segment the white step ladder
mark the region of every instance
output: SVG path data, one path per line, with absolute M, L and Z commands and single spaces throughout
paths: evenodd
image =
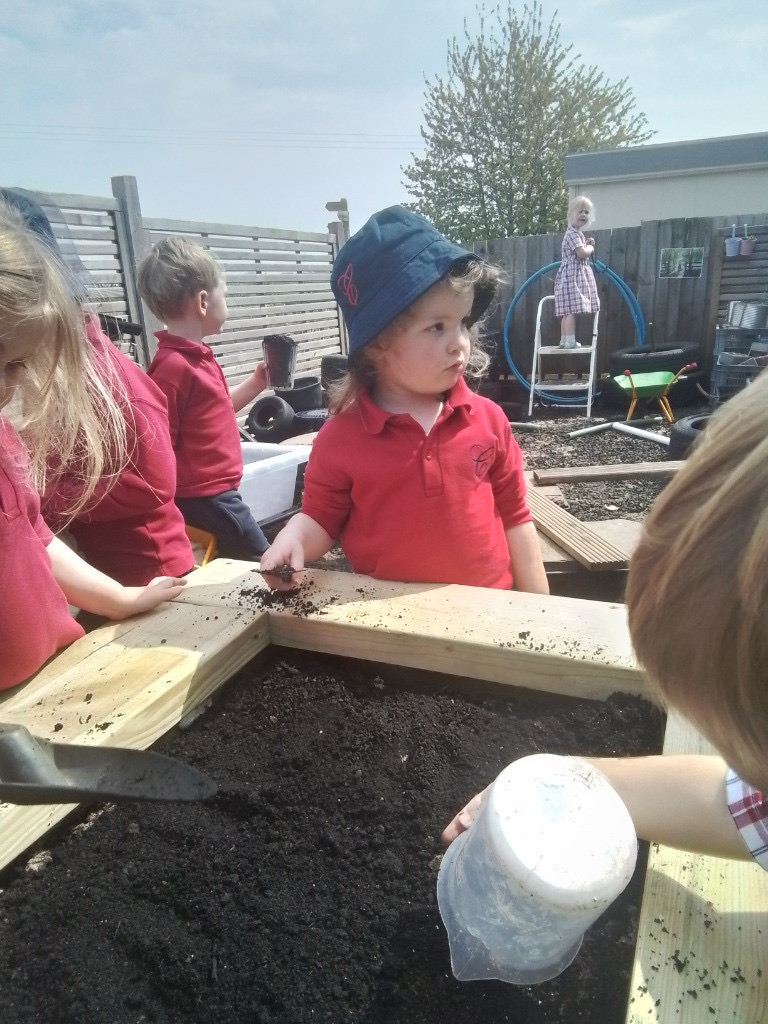
M 542 320 L 545 309 L 549 315 L 550 323 L 556 323 L 554 319 L 554 296 L 545 296 L 539 303 L 537 311 L 533 358 L 532 365 L 528 416 L 532 415 L 536 392 L 557 393 L 563 392 L 570 393 L 585 392 L 586 417 L 590 417 L 595 385 L 595 375 L 599 313 L 595 313 L 593 317 L 591 344 L 569 349 L 560 348 L 559 343 L 555 345 L 542 345 Z M 587 380 L 571 381 L 565 383 L 561 380 L 552 382 L 546 381 L 542 369 L 542 356 L 552 361 L 556 358 L 566 361 L 569 369 L 583 365 L 580 360 L 589 355 L 589 371 Z M 550 303 L 553 307 L 551 311 L 546 308 Z

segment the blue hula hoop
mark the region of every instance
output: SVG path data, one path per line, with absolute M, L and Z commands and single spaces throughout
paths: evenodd
M 561 261 L 555 261 L 544 266 L 528 277 L 518 289 L 511 300 L 504 322 L 503 331 L 504 352 L 507 365 L 517 380 L 530 392 L 532 385 L 521 373 L 512 359 L 509 342 L 509 328 L 514 310 L 525 290 L 544 274 L 559 268 Z M 639 301 L 623 279 L 600 260 L 594 260 L 594 269 L 605 275 L 616 287 L 629 308 L 635 328 L 639 346 L 645 345 L 645 325 Z M 583 405 L 583 399 L 563 397 L 548 393 L 536 387 L 536 393 L 547 401 L 561 405 Z

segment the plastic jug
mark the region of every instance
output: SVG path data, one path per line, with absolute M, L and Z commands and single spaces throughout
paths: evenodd
M 586 930 L 626 887 L 633 873 L 637 854 L 637 839 L 629 812 L 607 779 L 583 759 L 539 753 L 514 762 L 501 773 L 486 794 L 474 824 L 451 844 L 443 858 L 437 881 L 438 907 L 448 934 L 453 975 L 460 980 L 496 979 L 517 984 L 531 984 L 554 978 L 574 960 Z
M 271 335 L 265 337 L 262 342 L 264 360 L 268 386 L 273 389 L 289 390 L 293 389 L 298 346 L 298 342 L 286 335 Z

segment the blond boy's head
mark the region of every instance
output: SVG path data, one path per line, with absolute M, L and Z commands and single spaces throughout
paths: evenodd
M 156 243 L 141 261 L 137 273 L 137 284 L 142 297 L 154 314 L 161 320 L 166 322 L 183 314 L 190 300 L 203 291 L 210 293 L 222 283 L 222 274 L 216 262 L 204 248 L 182 237 L 167 237 Z
M 689 460 L 656 501 L 646 521 L 641 542 L 631 562 L 627 591 L 630 632 L 639 660 L 668 703 L 689 718 L 737 771 L 758 788 L 768 790 L 768 377 L 768 370 L 722 407 L 710 421 Z

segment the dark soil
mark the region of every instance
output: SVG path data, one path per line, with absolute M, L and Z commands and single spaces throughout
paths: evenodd
M 661 716 L 642 700 L 616 696 L 604 705 L 499 688 L 460 689 L 456 680 L 367 664 L 278 651 L 240 673 L 209 712 L 156 748 L 198 766 L 219 782 L 219 795 L 203 805 L 135 804 L 102 808 L 80 825 L 59 830 L 33 862 L 36 872 L 19 863 L 6 872 L 0 897 L 0 984 L 3 1024 L 177 1024 L 303 1024 L 307 1022 L 374 1024 L 466 1024 L 592 1022 L 623 1024 L 641 892 L 643 856 L 629 888 L 589 932 L 574 964 L 556 980 L 532 987 L 454 980 L 435 895 L 441 830 L 456 808 L 514 758 L 537 751 L 641 754 L 660 748 Z
M 628 889 L 589 931 L 575 963 L 555 980 L 531 987 L 454 980 L 435 895 L 441 830 L 456 810 L 513 759 L 529 753 L 642 754 L 661 748 L 662 717 L 644 701 L 617 695 L 606 703 L 577 701 L 354 662 L 272 649 L 230 681 L 213 708 L 187 728 L 171 734 L 155 748 L 198 766 L 218 781 L 219 795 L 205 804 L 135 804 L 102 807 L 59 828 L 34 855 L 11 866 L 0 879 L 0 1018 L 4 1024 L 179 1024 L 342 1024 L 498 1024 L 624 1023 L 643 879 L 644 855 Z M 587 421 L 552 417 L 539 432 L 518 434 L 530 467 L 665 459 L 665 448 L 610 432 L 570 440 L 564 435 Z M 582 519 L 641 518 L 662 484 L 645 481 L 562 487 L 569 508 Z M 338 551 L 329 564 L 344 567 Z

